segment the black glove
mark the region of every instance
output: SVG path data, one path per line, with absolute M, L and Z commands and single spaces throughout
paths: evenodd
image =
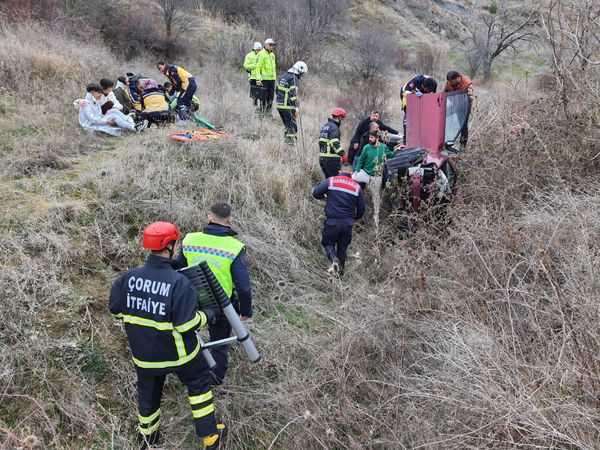
M 217 307 L 212 307 L 206 306 L 201 309 L 201 310 L 205 315 L 207 319 L 207 323 L 208 325 L 212 325 L 216 323 L 219 317 L 221 312 L 220 311 Z

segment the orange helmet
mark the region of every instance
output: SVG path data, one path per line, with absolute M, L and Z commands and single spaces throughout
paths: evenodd
M 337 107 L 333 109 L 331 113 L 331 116 L 335 118 L 337 117 L 341 118 L 345 118 L 347 114 L 346 110 L 342 108 L 338 107 Z
M 158 251 L 163 250 L 172 242 L 181 239 L 181 233 L 176 225 L 168 222 L 162 222 L 160 221 L 152 223 L 145 228 L 143 232 L 143 246 L 145 249 Z

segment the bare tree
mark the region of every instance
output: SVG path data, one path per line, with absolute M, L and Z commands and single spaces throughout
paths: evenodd
M 498 9 L 491 7 L 488 11 L 475 16 L 474 20 L 465 25 L 469 35 L 463 41 L 466 56 L 470 71 L 470 75 L 474 76 L 481 70 L 483 71 L 484 79 L 489 80 L 492 75 L 492 67 L 495 60 L 508 49 L 518 53 L 520 44 L 532 44 L 536 36 L 534 26 L 539 18 L 536 10 L 523 11 L 511 10 L 506 8 Z
M 565 116 L 569 119 L 571 115 L 570 108 L 570 102 L 571 92 L 581 88 L 587 93 L 578 97 L 578 103 L 584 102 L 591 98 L 596 103 L 600 97 L 600 90 L 597 85 L 600 78 L 600 4 L 594 0 L 551 0 L 546 10 L 540 15 L 540 19 L 546 41 L 551 51 L 553 71 L 557 88 Z
M 157 4 L 159 8 L 161 19 L 164 25 L 166 43 L 165 54 L 167 58 L 171 57 L 177 38 L 183 33 L 189 30 L 191 23 L 189 12 L 194 5 L 192 0 L 157 0 Z

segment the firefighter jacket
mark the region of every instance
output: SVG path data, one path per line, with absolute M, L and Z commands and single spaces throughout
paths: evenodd
M 232 301 L 232 303 L 242 316 L 252 317 L 252 295 L 249 272 L 246 261 L 244 244 L 235 237 L 238 234 L 229 227 L 217 224 L 210 223 L 200 232 L 187 234 L 184 238 L 182 244 L 182 250 L 176 261 L 176 267 L 184 267 L 197 264 L 201 261 L 206 261 L 225 292 Z
M 109 301 L 110 312 L 124 323 L 125 328 L 134 363 L 138 367 L 148 369 L 158 369 L 182 366 L 195 358 L 201 350 L 196 333 L 198 328 L 206 325 L 207 319 L 205 314 L 198 310 L 198 296 L 196 290 L 185 276 L 175 271 L 171 265 L 173 260 L 152 254 L 147 259 L 144 266 L 130 270 L 118 278 L 112 285 Z
M 258 57 L 256 73 L 258 81 L 272 81 L 276 80 L 276 75 L 277 71 L 276 66 L 276 57 L 274 53 L 264 49 L 259 52 Z
M 188 72 L 180 66 L 172 65 L 167 65 L 166 75 L 172 85 L 172 92 L 184 92 L 187 90 L 190 80 L 194 78 L 193 75 Z
M 319 145 L 320 157 L 334 157 L 338 158 L 344 155 L 344 150 L 342 149 L 340 139 L 341 135 L 339 127 L 340 123 L 332 118 L 329 118 L 327 123 L 321 127 L 319 141 Z
M 276 87 L 276 108 L 279 110 L 297 110 L 298 104 L 298 98 L 299 76 L 291 72 L 287 72 L 278 79 Z
M 351 225 L 363 216 L 365 211 L 365 205 L 362 190 L 359 184 L 351 178 L 351 174 L 347 173 L 340 173 L 338 176 L 330 177 L 316 185 L 312 191 L 313 197 L 317 199 L 327 199 L 325 208 L 326 220 L 326 224 L 338 224 Z
M 258 76 L 257 72 L 258 70 L 258 52 L 251 50 L 245 57 L 243 65 L 244 68 L 248 74 L 250 80 L 256 80 Z

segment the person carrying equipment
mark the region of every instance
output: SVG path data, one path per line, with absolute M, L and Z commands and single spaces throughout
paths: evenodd
M 460 135 L 460 144 L 464 147 L 467 145 L 469 132 L 468 127 L 469 116 L 470 116 L 472 106 L 475 98 L 474 93 L 472 80 L 467 76 L 455 71 L 449 71 L 447 74 L 447 81 L 443 92 L 466 92 L 469 99 L 469 107 L 465 122 Z
M 277 81 L 276 94 L 276 107 L 279 113 L 285 128 L 284 135 L 286 142 L 292 144 L 296 142 L 298 129 L 297 123 L 298 105 L 299 107 L 298 94 L 299 81 L 302 75 L 306 73 L 308 69 L 306 63 L 302 61 L 298 61 Z
M 264 48 L 258 53 L 258 57 L 256 71 L 256 85 L 262 88 L 261 110 L 260 112 L 264 115 L 268 113 L 270 116 L 274 97 L 275 82 L 277 73 L 276 56 L 274 52 L 276 43 L 272 38 L 265 39 Z
M 206 261 L 223 289 L 240 315 L 241 320 L 245 320 L 252 316 L 252 293 L 249 272 L 247 267 L 245 245 L 235 237 L 237 233 L 231 229 L 231 206 L 226 203 L 217 203 L 211 206 L 208 216 L 208 223 L 201 232 L 188 233 L 183 240 L 181 252 L 178 256 L 174 267 L 181 268 L 195 265 L 202 261 Z M 228 368 L 228 356 L 229 346 L 222 346 L 211 350 L 217 365 L 212 371 L 213 379 L 216 385 L 222 383 Z M 213 324 L 209 326 L 210 338 L 212 342 L 230 337 L 232 329 L 226 318 L 222 316 Z
M 408 95 L 413 94 L 419 96 L 430 93 L 435 93 L 437 90 L 437 81 L 428 75 L 418 74 L 411 79 L 402 87 L 400 92 L 402 105 L 402 109 L 404 113 L 403 126 L 403 143 L 406 144 L 406 113 L 407 99 Z
M 180 66 L 172 65 L 161 61 L 157 63 L 157 69 L 168 78 L 172 85 L 170 94 L 174 94 L 177 93 L 177 105 L 176 109 L 179 117 L 182 120 L 188 120 L 190 112 L 192 109 L 192 103 L 193 97 L 197 89 L 197 84 L 194 76 Z
M 352 168 L 351 163 L 343 162 L 339 175 L 328 178 L 314 186 L 312 190 L 313 197 L 317 199 L 326 199 L 325 213 L 326 217 L 322 233 L 322 243 L 327 257 L 331 263 L 328 272 L 342 276 L 344 272 L 348 247 L 352 239 L 352 228 L 355 221 L 360 219 L 364 215 L 365 207 L 362 189 L 358 183 L 351 178 Z
M 359 154 L 362 148 L 360 144 L 363 137 L 370 131 L 371 125 L 374 122 L 378 124 L 378 128 L 379 130 L 393 134 L 398 134 L 398 131 L 391 127 L 385 124 L 380 120 L 381 116 L 379 111 L 373 110 L 369 116 L 361 120 L 357 126 L 349 145 L 348 154 L 348 158 L 351 163 L 353 162 L 355 157 Z
M 257 85 L 257 81 L 258 73 L 257 75 L 258 65 L 258 57 L 259 53 L 263 48 L 261 42 L 254 42 L 253 49 L 245 57 L 243 65 L 244 70 L 248 73 L 249 82 L 250 86 L 250 96 L 253 100 L 254 106 L 257 106 L 261 98 L 261 89 Z
M 336 176 L 341 168 L 340 164 L 341 158 L 344 154 L 344 150 L 342 149 L 340 140 L 341 136 L 340 128 L 341 122 L 346 116 L 346 112 L 343 108 L 336 107 L 332 111 L 327 123 L 320 128 L 319 149 L 320 154 L 319 161 L 320 166 L 324 174 L 325 178 Z
M 195 331 L 214 320 L 219 311 L 211 309 L 198 310 L 198 293 L 187 278 L 173 269 L 172 264 L 181 234 L 176 225 L 166 222 L 154 222 L 145 228 L 143 234 L 143 247 L 150 252 L 143 267 L 133 268 L 120 276 L 112 285 L 109 301 L 110 312 L 123 322 L 137 373 L 139 435 L 141 450 L 158 443 L 160 436 L 160 404 L 166 375 L 173 373 L 186 385 L 196 433 L 201 440 L 204 449 L 217 449 L 224 424 L 217 424 L 210 376 L 206 364 L 201 354 L 201 346 Z

